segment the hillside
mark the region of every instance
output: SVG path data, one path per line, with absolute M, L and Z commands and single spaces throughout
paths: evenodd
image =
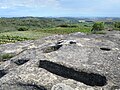
M 30 29 L 31 30 L 42 28 L 52 28 L 62 24 L 78 23 L 78 21 L 76 19 L 72 18 L 73 19 L 65 18 L 52 18 L 38 17 L 21 17 L 15 18 L 17 17 L 13 18 L 0 18 L 0 32 L 17 30 L 20 26 L 24 26 Z

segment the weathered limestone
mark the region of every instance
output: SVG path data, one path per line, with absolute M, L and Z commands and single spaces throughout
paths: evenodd
M 120 90 L 120 36 L 120 32 L 114 31 L 110 32 L 106 32 L 108 33 L 105 35 L 88 35 L 81 33 L 75 33 L 67 35 L 57 35 L 44 38 L 41 40 L 30 41 L 20 42 L 14 44 L 10 44 L 0 45 L 0 54 L 4 54 L 8 53 L 10 54 L 14 54 L 15 56 L 9 60 L 1 63 L 0 66 L 0 90 Z

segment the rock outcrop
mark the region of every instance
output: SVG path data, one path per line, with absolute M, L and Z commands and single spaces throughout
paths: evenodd
M 44 38 L 39 40 L 31 41 L 18 42 L 14 44 L 8 44 L 0 45 L 0 54 L 12 54 L 15 56 L 14 57 L 0 64 L 0 90 L 120 90 L 120 32 L 118 31 L 117 31 L 106 32 L 108 33 L 105 35 L 88 35 L 81 33 L 75 33 L 67 35 L 57 35 Z

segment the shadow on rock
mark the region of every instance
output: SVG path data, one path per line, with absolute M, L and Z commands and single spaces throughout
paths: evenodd
M 72 68 L 69 68 L 55 63 L 48 61 L 44 60 L 40 60 L 39 65 L 40 68 L 43 68 L 52 73 L 63 77 L 75 80 L 83 83 L 90 86 L 103 86 L 107 84 L 107 80 L 106 77 L 99 74 L 91 73 L 84 72 L 80 71 L 82 72 L 77 71 Z

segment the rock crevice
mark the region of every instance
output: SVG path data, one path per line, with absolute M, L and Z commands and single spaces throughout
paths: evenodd
M 93 73 L 89 73 L 81 71 L 77 71 L 72 68 L 68 68 L 62 65 L 58 64 L 45 60 L 41 60 L 39 64 L 39 67 L 45 69 L 54 74 L 67 78 L 75 80 L 83 83 L 87 85 L 94 86 L 102 86 L 106 85 L 107 81 L 106 77 L 98 74 Z

